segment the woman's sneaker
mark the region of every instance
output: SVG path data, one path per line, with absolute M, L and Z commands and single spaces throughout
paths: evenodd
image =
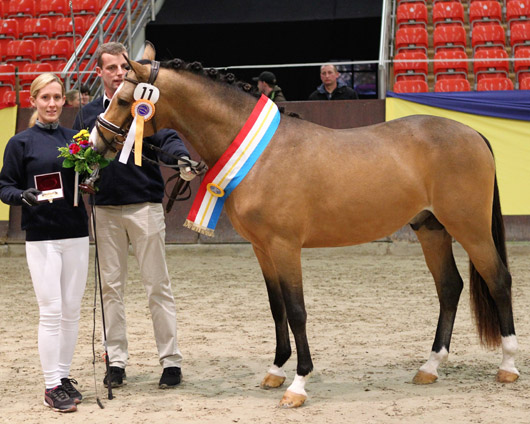
M 74 379 L 66 378 L 62 378 L 61 380 L 61 384 L 63 389 L 76 404 L 81 403 L 83 397 L 81 393 L 75 388 L 73 384 L 78 384 L 78 382 Z
M 60 385 L 50 389 L 46 389 L 44 399 L 44 405 L 52 409 L 57 412 L 73 412 L 77 410 L 76 404 L 70 397 L 66 391 Z

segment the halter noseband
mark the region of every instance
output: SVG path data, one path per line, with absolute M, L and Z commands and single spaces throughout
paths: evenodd
M 118 126 L 103 118 L 104 113 L 97 116 L 95 125 L 99 136 L 103 141 L 107 149 L 113 152 L 117 152 L 117 150 L 114 146 L 114 144 L 123 145 L 123 142 L 117 140 L 117 137 L 126 137 L 128 130 L 129 129 L 123 126 Z M 160 62 L 156 61 L 150 61 L 151 67 L 150 75 L 148 79 L 148 84 L 154 84 L 158 75 L 160 68 Z M 115 135 L 111 141 L 106 139 L 101 130 L 101 127 Z M 129 78 L 125 75 L 124 80 L 132 83 L 136 85 L 140 83 L 140 81 Z M 154 128 L 156 133 L 156 127 L 153 121 Z

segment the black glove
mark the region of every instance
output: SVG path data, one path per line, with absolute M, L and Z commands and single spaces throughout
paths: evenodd
M 28 189 L 27 189 L 21 193 L 21 198 L 23 202 L 29 206 L 35 206 L 41 203 L 37 200 L 37 196 L 42 193 L 42 192 L 35 188 L 30 188 Z

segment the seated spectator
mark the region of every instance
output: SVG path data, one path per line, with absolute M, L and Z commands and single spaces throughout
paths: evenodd
M 79 91 L 77 90 L 71 90 L 67 92 L 66 93 L 66 102 L 65 106 L 68 107 L 79 107 L 80 105 L 80 98 Z
M 342 81 L 338 80 L 340 74 L 335 65 L 329 64 L 321 65 L 320 72 L 320 76 L 322 83 L 315 91 L 310 94 L 309 100 L 339 100 L 358 99 L 358 96 L 355 90 L 345 85 Z
M 89 88 L 85 85 L 84 84 L 81 88 L 81 105 L 84 106 L 90 102 L 91 100 L 90 92 Z
M 269 98 L 275 102 L 282 102 L 287 101 L 281 89 L 277 84 L 276 76 L 272 72 L 268 71 L 263 71 L 258 77 L 254 77 L 253 81 L 257 82 L 257 85 L 259 92 L 265 95 Z

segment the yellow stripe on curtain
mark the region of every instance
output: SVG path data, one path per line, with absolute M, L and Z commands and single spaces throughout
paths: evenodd
M 433 107 L 395 98 L 386 98 L 386 121 L 412 115 L 419 114 L 440 116 L 458 121 L 473 128 L 482 134 L 489 140 L 494 152 L 497 170 L 497 178 L 499 187 L 502 211 L 504 215 L 530 215 L 530 122 L 524 121 L 505 119 L 470 114 Z
M 16 128 L 17 106 L 0 109 L 0 129 L 1 127 L 0 136 L 0 167 L 4 166 L 3 165 L 3 159 L 5 147 L 10 138 L 15 134 Z M 0 201 L 0 221 L 9 221 L 9 206 Z

